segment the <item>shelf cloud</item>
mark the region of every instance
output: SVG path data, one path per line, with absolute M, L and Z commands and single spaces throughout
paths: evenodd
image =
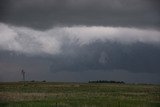
M 160 32 L 155 30 L 148 30 L 132 28 L 114 27 L 107 27 L 95 26 L 89 27 L 85 26 L 65 27 L 55 27 L 46 31 L 40 31 L 25 27 L 20 27 L 12 26 L 1 23 L 0 26 L 0 32 L 1 30 L 0 39 L 0 49 L 3 50 L 14 51 L 26 54 L 34 54 L 32 55 L 40 54 L 46 54 L 53 55 L 61 52 L 62 48 L 64 44 L 80 45 L 80 46 L 90 44 L 95 41 L 99 40 L 103 42 L 107 41 L 118 42 L 124 44 L 130 44 L 138 42 L 144 43 L 151 44 L 159 45 L 160 41 Z
M 119 77 L 120 81 L 124 78 L 128 81 L 135 81 L 137 77 L 141 81 L 148 81 L 152 83 L 160 83 L 159 75 L 160 67 L 160 13 L 159 0 L 27 0 L 0 0 L 0 81 L 7 81 L 16 80 L 19 78 L 15 78 L 18 74 L 17 69 L 22 68 L 31 74 L 29 78 L 43 79 L 43 77 L 50 81 L 59 80 L 57 81 L 66 80 L 75 80 L 80 81 L 92 79 L 99 79 L 96 77 L 98 74 L 100 79 L 107 77 L 108 79 L 110 74 L 115 80 Z M 12 73 L 14 75 L 7 76 Z M 90 75 L 91 71 L 93 74 Z

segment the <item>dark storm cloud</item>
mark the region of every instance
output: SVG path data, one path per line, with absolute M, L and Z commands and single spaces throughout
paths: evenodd
M 38 58 L 45 58 L 43 59 L 49 61 L 53 64 L 50 65 L 50 71 L 53 72 L 72 71 L 76 72 L 89 71 L 91 70 L 96 71 L 104 71 L 121 70 L 125 70 L 131 72 L 137 72 L 158 73 L 160 69 L 159 62 L 160 64 L 160 35 L 159 37 L 160 32 L 155 30 L 149 30 L 130 28 L 126 28 L 116 27 L 118 28 L 110 27 L 88 27 L 84 26 L 74 27 L 55 27 L 49 30 L 45 31 L 41 31 L 28 28 L 24 27 L 19 27 L 6 25 L 1 23 L 0 26 L 0 31 L 1 33 L 0 38 L 0 49 L 2 54 L 0 54 L 1 62 L 5 59 L 11 61 L 17 61 L 22 59 L 22 63 L 28 62 L 27 60 L 31 57 L 39 57 L 34 60 L 30 60 L 30 62 L 38 62 Z M 10 58 L 8 54 L 2 52 L 4 51 L 14 53 L 16 56 L 16 53 L 18 57 L 14 57 L 12 56 L 10 60 L 7 58 Z M 31 65 L 29 63 L 24 67 L 33 68 L 27 65 Z M 43 66 L 40 64 L 41 68 Z
M 8 12 L 7 9 L 9 6 L 9 1 L 5 0 L 1 0 L 0 3 L 0 20 L 3 20 Z
M 136 43 L 132 45 L 126 45 L 107 41 L 105 42 L 97 41 L 89 45 L 81 46 L 77 45 L 73 45 L 65 44 L 63 47 L 63 53 L 48 57 L 32 56 L 28 56 L 21 54 L 17 54 L 16 52 L 8 51 L 0 51 L 0 81 L 18 81 L 22 80 L 20 71 L 23 67 L 26 73 L 26 80 L 30 81 L 35 80 L 43 81 L 41 80 L 52 81 L 83 82 L 87 82 L 90 80 L 98 80 L 102 79 L 107 80 L 113 80 L 129 82 L 133 83 L 160 83 L 160 78 L 159 80 L 160 72 L 159 74 L 160 66 L 159 68 L 160 60 L 159 56 L 160 52 L 160 47 L 155 46 L 150 44 L 147 45 L 142 43 Z
M 159 76 L 160 66 L 160 30 L 159 32 L 160 24 L 160 11 L 159 0 L 0 0 L 0 81 L 13 80 L 20 80 L 20 75 L 18 79 L 16 76 L 19 75 L 19 67 L 24 69 L 28 74 L 28 78 L 42 80 L 44 77 L 47 80 L 68 81 L 66 80 L 73 81 L 77 79 L 77 81 L 82 81 L 90 79 L 105 79 L 105 77 L 122 80 L 123 76 L 128 81 L 135 81 L 137 76 L 140 81 L 160 82 Z
M 38 57 L 36 56 L 32 57 L 21 54 L 15 53 L 17 52 L 7 51 L 0 51 L 0 81 L 21 81 L 22 79 L 21 72 L 22 68 L 26 73 L 26 80 L 39 80 L 41 81 L 52 77 L 49 76 L 50 74 L 49 70 L 50 62 L 49 58 Z
M 138 27 L 152 27 L 159 28 L 160 24 L 160 15 L 159 0 L 129 0 L 131 1 L 125 0 L 34 0 L 30 1 L 26 0 L 1 0 L 0 3 L 0 16 L 1 22 L 3 22 L 17 25 L 22 26 L 26 26 L 36 28 L 47 29 L 55 25 L 90 25 L 117 26 Z
M 154 73 L 154 72 L 158 73 L 160 69 L 160 47 L 157 47 L 153 45 L 148 44 L 148 45 L 141 43 L 137 43 L 130 45 L 126 45 L 119 43 L 107 41 L 106 42 L 96 41 L 92 43 L 91 44 L 82 46 L 76 45 L 65 45 L 62 53 L 55 56 L 53 56 L 53 63 L 51 67 L 51 72 L 68 71 L 80 72 L 83 71 L 104 71 L 123 70 L 133 72 L 143 72 Z
M 17 81 L 21 80 L 20 70 L 23 68 L 27 74 L 27 80 L 31 80 L 64 81 L 87 81 L 96 79 L 100 79 L 125 80 L 128 82 L 142 82 L 159 83 L 160 81 L 159 77 L 160 63 L 160 32 L 155 30 L 150 30 L 130 28 L 112 27 L 104 27 L 100 26 L 98 27 L 94 26 L 90 27 L 83 26 L 65 27 L 55 27 L 51 29 L 44 31 L 36 30 L 29 28 L 25 27 L 21 27 L 11 26 L 6 24 L 0 23 L 0 39 L 0 48 L 0 81 Z

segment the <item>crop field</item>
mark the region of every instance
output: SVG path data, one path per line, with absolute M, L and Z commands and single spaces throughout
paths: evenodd
M 0 107 L 160 107 L 160 85 L 145 85 L 125 84 L 117 84 L 95 83 L 67 83 L 39 82 L 28 82 L 24 83 L 22 82 L 19 82 L 15 83 L 0 83 Z

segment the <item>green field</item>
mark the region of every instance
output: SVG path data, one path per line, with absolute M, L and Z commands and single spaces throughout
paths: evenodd
M 92 83 L 50 83 L 46 82 L 44 83 L 40 82 L 26 83 L 19 82 L 15 83 L 0 83 L 0 107 L 160 107 L 160 85 L 144 85 L 122 84 L 105 84 L 96 83 L 98 84 Z

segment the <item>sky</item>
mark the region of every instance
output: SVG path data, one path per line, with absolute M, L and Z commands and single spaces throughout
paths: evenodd
M 124 81 L 128 83 L 147 83 L 160 84 L 160 9 L 160 0 L 0 0 L 0 82 L 13 81 L 22 81 L 21 69 L 25 71 L 27 81 L 35 80 L 40 81 L 47 80 L 45 81 L 68 82 L 87 82 L 90 80 L 107 80 Z

